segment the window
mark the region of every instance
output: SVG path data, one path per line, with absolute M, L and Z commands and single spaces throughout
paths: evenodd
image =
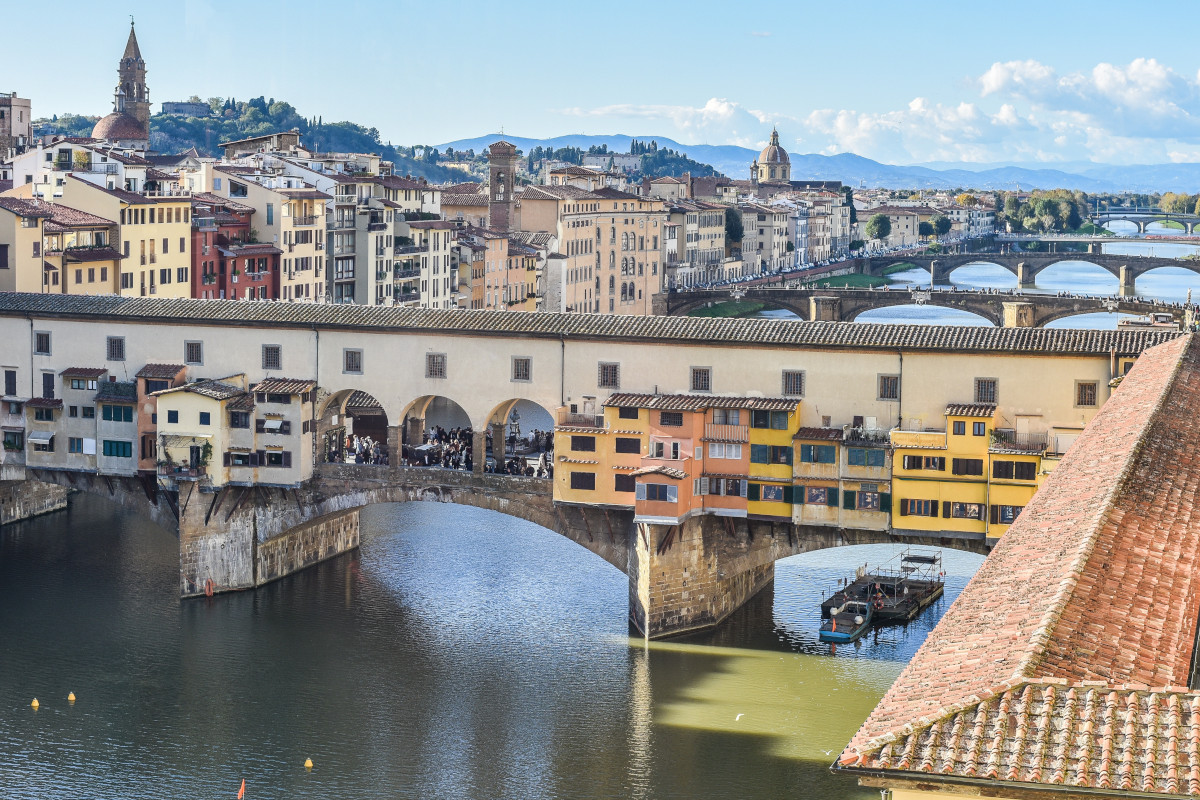
M 579 451 L 594 452 L 596 448 L 595 436 L 571 436 L 571 451 Z
M 603 388 L 620 389 L 620 367 L 619 363 L 605 362 L 598 363 L 598 387 Z
M 660 426 L 665 427 L 683 427 L 683 416 L 682 412 L 672 412 L 664 411 L 660 413 Z
M 104 404 L 102 407 L 102 419 L 106 421 L 123 422 L 133 422 L 133 406 L 121 405 Z
M 765 464 L 793 464 L 793 448 L 788 446 L 760 445 L 750 444 L 750 463 Z
M 198 417 L 199 421 L 199 425 L 204 426 L 209 426 L 211 423 L 211 416 L 210 412 L 199 412 Z
M 265 456 L 264 465 L 270 467 L 275 467 L 290 468 L 292 464 L 291 451 L 266 451 Z
M 663 484 L 640 484 L 636 486 L 636 499 L 642 499 L 650 501 L 667 502 L 676 502 L 678 498 L 678 487 L 673 485 Z
M 54 421 L 54 416 L 53 409 L 49 408 L 39 408 L 35 408 L 34 416 L 36 421 Z
M 693 367 L 691 370 L 691 391 L 706 392 L 711 391 L 711 367 Z
M 992 469 L 992 478 L 999 479 L 1036 480 L 1037 466 L 1034 462 L 998 460 L 993 462 Z
M 751 412 L 751 427 L 756 428 L 764 429 L 787 430 L 788 412 L 784 411 L 775 411 L 755 410 Z
M 517 382 L 527 382 L 531 381 L 531 369 L 532 359 L 528 357 L 513 357 L 511 362 L 512 370 L 512 375 L 511 380 Z
M 124 337 L 107 337 L 107 360 L 112 361 L 125 361 L 125 341 Z
M 1098 386 L 1097 382 L 1087 382 L 1081 381 L 1076 383 L 1076 405 L 1080 407 L 1095 407 L 1097 404 L 1098 392 Z
M 869 448 L 848 448 L 847 453 L 848 465 L 853 466 L 878 467 L 884 467 L 886 462 L 886 453 L 883 449 Z
M 990 521 L 994 524 L 1012 524 L 1023 510 L 1023 506 L 999 505 L 993 505 L 991 508 L 991 517 Z
M 167 410 L 167 420 L 168 424 L 178 424 L 179 420 L 179 410 Z
M 902 459 L 902 468 L 908 470 L 929 470 L 944 471 L 945 467 L 945 457 L 931 456 L 905 455 Z
M 741 425 L 741 411 L 738 409 L 722 409 L 718 408 L 713 410 L 713 423 L 723 425 Z
M 83 439 L 80 437 L 68 437 L 68 452 L 73 453 L 82 454 L 83 450 Z
M 580 490 L 595 490 L 595 473 L 573 471 L 570 475 L 570 488 Z
M 103 455 L 107 457 L 124 458 L 132 458 L 132 442 L 126 441 L 103 440 L 102 451 Z
M 165 380 L 155 379 L 146 379 L 145 386 L 146 394 L 152 394 L 152 393 L 165 390 L 169 388 L 169 382 Z
M 972 431 L 974 436 L 986 436 L 986 423 L 981 421 L 972 422 Z
M 203 344 L 199 341 L 184 341 L 184 358 L 185 364 L 192 365 L 203 365 Z
M 51 355 L 51 334 L 48 332 L 35 332 L 34 339 L 34 353 L 40 355 Z
M 97 388 L 97 382 L 93 379 L 70 378 L 70 388 L 74 390 L 90 390 L 95 391 Z
M 829 487 L 798 487 L 801 494 L 799 495 L 800 499 L 804 504 L 813 505 L 817 505 L 836 506 L 838 499 L 838 489 Z
M 968 503 L 955 502 L 949 503 L 943 502 L 943 516 L 960 519 L 979 520 L 984 520 L 984 504 Z M 945 513 L 947 504 L 950 511 L 949 516 Z
M 17 392 L 17 370 L 6 370 L 4 372 L 4 394 L 10 396 L 15 396 Z
M 281 363 L 281 346 L 276 344 L 264 344 L 262 347 L 262 369 L 267 370 L 279 370 L 282 368 Z
M 832 445 L 824 445 L 802 444 L 800 447 L 802 463 L 816 463 L 831 464 L 836 463 L 836 446 Z
M 362 374 L 363 370 L 363 351 L 360 349 L 344 349 L 343 354 L 343 372 L 350 374 Z
M 901 516 L 906 515 L 935 517 L 938 515 L 937 502 L 930 500 L 906 499 L 901 501 L 900 508 Z
M 95 419 L 95 406 L 82 406 L 81 409 L 81 414 L 82 418 L 87 419 Z
M 778 485 L 763 484 L 760 488 L 760 500 L 766 502 L 785 502 L 785 488 L 791 488 Z
M 632 419 L 636 420 L 639 419 L 640 411 L 637 407 L 620 407 L 618 410 L 618 417 L 621 419 Z
M 230 427 L 240 429 L 248 429 L 250 416 L 249 412 L 239 411 L 234 411 L 230 413 Z
M 447 375 L 446 355 L 439 353 L 426 353 L 426 378 L 444 379 Z
M 641 452 L 641 443 L 639 439 L 630 437 L 617 437 L 615 441 L 615 453 L 638 454 Z M 573 441 L 572 449 L 576 449 Z M 572 437 L 573 440 L 577 437 Z
M 740 444 L 711 442 L 708 446 L 708 454 L 710 458 L 721 459 L 742 459 L 742 445 Z
M 952 422 L 952 431 L 953 435 L 965 435 L 966 429 L 966 422 L 961 420 Z
M 979 403 L 992 404 L 996 403 L 997 389 L 997 380 L 993 378 L 975 378 L 975 403 Z
M 899 400 L 900 392 L 900 380 L 898 375 L 878 375 L 878 400 Z
M 952 458 L 951 470 L 953 475 L 983 475 L 983 459 L 978 459 Z

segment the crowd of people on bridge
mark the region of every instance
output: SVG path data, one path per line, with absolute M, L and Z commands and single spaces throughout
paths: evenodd
M 553 432 L 536 430 L 524 437 L 510 435 L 507 442 L 502 444 L 498 456 L 491 428 L 484 430 L 485 447 L 494 457 L 484 459 L 483 472 L 547 478 L 552 477 Z M 449 430 L 436 425 L 423 433 L 421 445 L 403 445 L 404 465 L 474 471 L 476 455 L 474 450 L 475 430 L 469 427 L 454 427 Z M 511 458 L 505 454 L 510 448 L 512 452 Z

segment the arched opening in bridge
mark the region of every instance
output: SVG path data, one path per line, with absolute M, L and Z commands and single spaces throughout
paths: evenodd
M 917 324 L 971 326 L 993 326 L 992 322 L 976 314 L 964 310 L 933 305 L 906 304 L 867 310 L 857 316 L 853 321 L 860 322 L 882 324 Z
M 1080 260 L 1067 260 L 1055 262 L 1038 272 L 1034 278 L 1034 288 L 1045 292 L 1074 294 L 1111 296 L 1117 294 L 1120 288 L 1118 277 L 1103 267 L 1085 260 L 1087 255 L 1081 253 Z
M 1115 330 L 1120 320 L 1136 318 L 1135 315 L 1106 312 L 1091 312 L 1062 317 L 1045 323 L 1043 327 L 1048 328 L 1099 330 Z
M 553 467 L 553 440 L 554 416 L 550 410 L 530 400 L 514 398 L 499 404 L 493 409 L 488 418 L 488 449 L 490 453 L 485 470 L 529 477 L 551 478 Z
M 402 463 L 411 466 L 442 467 L 471 470 L 474 466 L 475 432 L 469 415 L 456 401 L 444 396 L 430 395 L 417 398 L 405 409 L 401 429 Z
M 930 272 L 928 268 L 907 262 L 897 262 L 882 269 L 879 274 L 887 280 L 889 284 L 906 286 L 930 286 Z
M 1178 303 L 1187 302 L 1190 295 L 1192 302 L 1200 302 L 1200 273 L 1190 270 L 1185 267 L 1157 267 L 1144 272 L 1136 278 L 1135 294 L 1140 297 L 1151 298 Z
M 962 265 L 951 270 L 939 284 L 962 289 L 992 289 L 1009 290 L 1017 287 L 1017 278 L 1014 272 L 998 264 L 982 260 Z
M 359 463 L 383 465 L 389 463 L 388 439 L 389 421 L 383 406 L 375 397 L 361 390 L 346 389 L 335 392 L 323 401 L 319 409 L 316 432 L 318 461 L 325 463 Z

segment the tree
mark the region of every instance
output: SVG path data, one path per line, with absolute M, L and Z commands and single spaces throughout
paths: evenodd
M 887 238 L 891 232 L 891 223 L 888 217 L 883 214 L 875 214 L 866 222 L 865 234 L 869 239 L 881 241 Z
M 843 184 L 842 189 L 846 204 L 850 210 L 850 224 L 852 225 L 858 222 L 857 212 L 853 200 L 853 191 L 851 187 Z
M 730 243 L 742 243 L 744 236 L 744 228 L 741 213 L 737 208 L 730 207 L 725 210 L 725 220 L 726 240 Z
M 956 195 L 955 202 L 962 206 L 972 207 L 978 204 L 978 199 L 973 195 L 966 193 Z
M 930 222 L 920 221 L 918 228 L 918 232 L 920 236 L 925 237 L 934 236 L 934 227 Z
M 950 219 L 940 213 L 931 218 L 930 223 L 937 235 L 942 236 L 949 232 L 952 227 L 952 223 Z

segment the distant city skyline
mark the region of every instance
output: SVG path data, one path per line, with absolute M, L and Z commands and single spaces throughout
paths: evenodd
M 603 4 L 578 17 L 570 6 L 542 2 L 511 4 L 465 3 L 451 15 L 437 4 L 352 0 L 334 5 L 297 0 L 273 8 L 204 0 L 168 4 L 135 2 L 104 7 L 65 0 L 59 19 L 88 19 L 88 24 L 56 26 L 53 36 L 14 36 L 0 54 L 3 89 L 31 99 L 35 116 L 108 113 L 130 14 L 135 16 L 153 105 L 194 95 L 287 100 L 302 114 L 375 126 L 393 144 L 434 144 L 504 130 L 520 136 L 545 137 L 576 133 L 670 137 L 681 142 L 761 147 L 777 125 L 785 148 L 798 154 L 853 152 L 882 162 L 1159 163 L 1200 161 L 1200 63 L 1191 40 L 1200 11 L 1183 1 L 1135 9 L 1128 3 L 1053 4 L 1009 3 L 1001 11 L 954 3 L 863 5 L 848 14 L 832 4 L 767 3 Z M 39 7 L 22 3 L 4 9 L 10 30 L 36 32 L 52 22 Z

